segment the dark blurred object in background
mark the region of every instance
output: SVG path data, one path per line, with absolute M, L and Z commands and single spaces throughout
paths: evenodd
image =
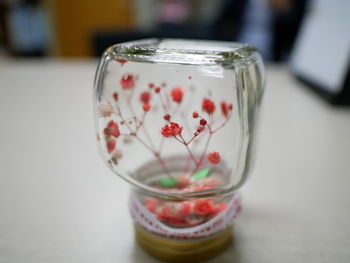
M 310 3 L 310 12 L 307 13 L 296 41 L 295 47 L 292 53 L 291 60 L 291 67 L 293 72 L 296 76 L 324 98 L 331 103 L 337 105 L 350 105 L 350 15 L 349 17 L 350 4 L 350 0 L 338 0 L 336 4 L 334 2 L 326 0 L 318 0 Z
M 257 47 L 266 59 L 276 61 L 283 61 L 287 60 L 304 15 L 307 0 L 270 0 L 266 1 L 258 0 L 225 0 L 221 12 L 218 16 L 213 28 L 213 39 L 232 41 L 246 42 Z
M 306 0 L 268 0 L 273 10 L 273 42 L 272 46 L 273 60 L 276 61 L 285 61 L 287 60 L 295 42 L 297 35 L 306 12 L 308 2 L 310 2 Z
M 42 1 L 36 0 L 18 0 L 16 1 L 1 1 L 0 6 L 1 17 L 0 21 L 3 34 L 2 40 L 8 53 L 14 56 L 42 56 L 47 54 L 49 44 L 48 21 L 46 9 L 42 7 Z
M 266 60 L 283 61 L 287 59 L 304 14 L 306 4 L 306 0 L 162 0 L 66 0 L 41 1 L 37 0 L 0 0 L 1 26 L 2 35 L 0 44 L 4 47 L 8 54 L 22 56 L 47 54 L 66 57 L 100 55 L 105 48 L 113 44 L 148 37 L 221 40 L 245 42 L 257 46 Z

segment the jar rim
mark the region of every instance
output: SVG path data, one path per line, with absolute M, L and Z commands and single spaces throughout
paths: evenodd
M 108 48 L 105 52 L 105 56 L 115 59 L 137 62 L 160 63 L 176 64 L 197 65 L 219 65 L 225 67 L 250 64 L 256 61 L 258 52 L 256 48 L 248 44 L 233 42 L 227 42 L 208 40 L 196 40 L 172 39 L 164 38 L 166 39 L 150 38 L 151 39 L 146 39 L 116 44 Z

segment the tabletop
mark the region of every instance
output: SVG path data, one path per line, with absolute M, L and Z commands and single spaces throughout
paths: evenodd
M 94 136 L 92 106 L 92 86 L 97 60 L 7 60 L 0 61 L 0 148 L 0 263 L 7 263 L 58 263 L 93 262 L 108 263 L 159 262 L 148 255 L 135 243 L 132 223 L 127 206 L 129 187 L 127 183 L 113 174 L 104 164 L 98 154 Z M 255 164 L 248 181 L 242 188 L 243 209 L 235 223 L 234 244 L 222 254 L 209 262 L 215 263 L 276 262 L 350 262 L 350 109 L 331 107 L 291 77 L 286 66 L 271 65 L 267 67 L 267 86 L 261 111 Z

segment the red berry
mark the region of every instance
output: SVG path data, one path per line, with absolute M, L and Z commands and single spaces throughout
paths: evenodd
M 221 102 L 221 110 L 224 116 L 227 117 L 228 115 L 228 106 L 226 102 Z
M 146 113 L 147 112 L 150 110 L 151 106 L 149 103 L 144 103 L 143 105 L 143 109 Z
M 113 95 L 114 100 L 117 101 L 118 101 L 119 96 L 118 92 L 114 92 Z
M 194 118 L 198 118 L 199 116 L 198 112 L 196 111 L 192 113 L 192 117 Z
M 208 157 L 209 162 L 211 162 L 213 164 L 218 164 L 220 161 L 220 156 L 219 152 L 213 152 L 209 154 Z
M 173 101 L 178 102 L 176 103 L 180 103 L 182 100 L 184 92 L 183 93 L 183 88 L 181 87 L 176 87 L 172 89 L 171 94 Z
M 122 87 L 122 89 L 127 90 L 131 89 L 133 88 L 135 84 L 133 75 L 131 74 L 124 74 L 120 80 L 120 83 Z
M 121 135 L 120 134 L 119 128 L 117 123 L 112 120 L 113 121 L 110 121 L 107 125 L 107 126 L 104 130 L 104 134 L 107 136 L 113 136 L 117 138 Z
M 143 91 L 140 95 L 140 101 L 144 103 L 148 103 L 150 101 L 151 97 L 151 96 L 150 92 L 146 91 L 144 93 Z
M 118 125 L 115 121 L 111 120 L 107 125 L 108 130 L 109 128 L 110 134 L 111 135 L 117 138 L 120 136 L 119 126 Z
M 160 91 L 160 87 L 156 87 L 155 89 L 155 93 L 159 93 Z
M 171 117 L 170 114 L 165 114 L 163 118 L 165 118 L 163 119 L 169 121 Z
M 113 138 L 109 138 L 106 143 L 108 153 L 111 153 L 115 148 L 116 144 L 116 140 Z
M 107 136 L 110 136 L 111 135 L 110 130 L 108 127 L 106 127 L 103 132 L 105 132 L 103 133 Z
M 203 131 L 204 127 L 202 126 L 201 126 L 197 128 L 197 132 L 199 133 Z
M 204 119 L 201 119 L 200 121 L 200 125 L 205 126 L 207 123 L 208 122 Z
M 208 114 L 212 114 L 215 110 L 216 107 L 213 101 L 209 99 L 205 98 L 202 103 L 202 110 L 208 113 Z

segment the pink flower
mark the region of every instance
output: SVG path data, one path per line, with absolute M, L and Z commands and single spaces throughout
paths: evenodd
M 209 99 L 205 98 L 202 103 L 202 110 L 208 113 L 208 114 L 212 114 L 215 111 L 216 107 L 213 101 Z
M 209 154 L 208 157 L 209 162 L 211 162 L 213 164 L 218 164 L 220 161 L 220 156 L 219 152 L 213 152 Z
M 108 100 L 105 100 L 101 101 L 98 107 L 99 112 L 101 116 L 105 117 L 109 117 L 112 113 L 113 112 L 113 108 L 111 104 Z
M 183 93 L 183 88 L 181 87 L 176 87 L 172 89 L 171 94 L 173 101 L 178 102 L 176 103 L 181 103 L 183 97 L 184 91 Z
M 111 155 L 112 155 L 112 158 L 111 158 L 114 163 L 117 164 L 119 159 L 123 158 L 122 157 L 122 153 L 121 150 L 117 148 L 118 149 L 114 149 Z
M 177 135 L 181 135 L 182 129 L 183 128 L 179 126 L 179 124 L 172 122 L 171 121 L 170 126 L 166 125 L 162 128 L 161 133 L 164 137 L 171 137 Z

